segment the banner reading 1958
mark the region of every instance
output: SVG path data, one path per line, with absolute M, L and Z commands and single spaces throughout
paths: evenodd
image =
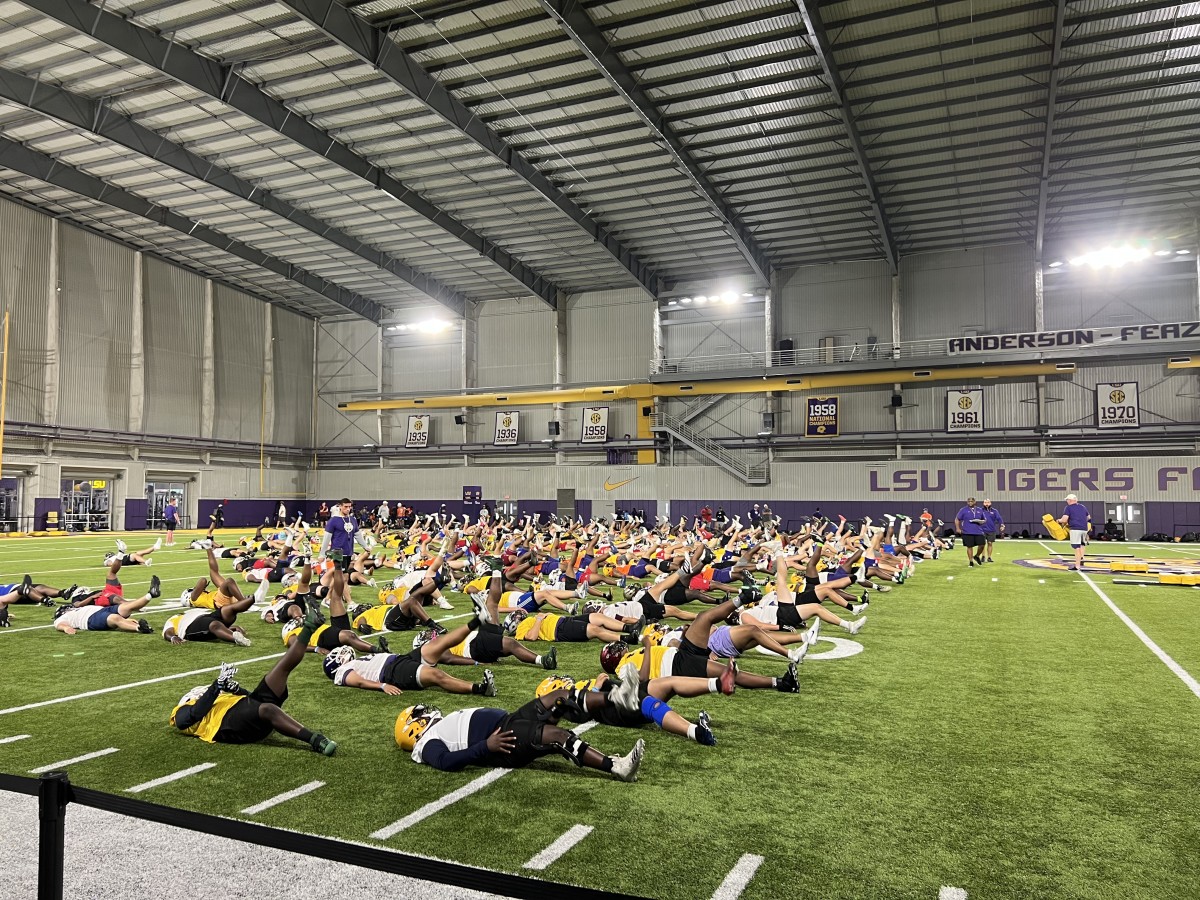
M 581 443 L 602 443 L 608 440 L 608 427 L 609 407 L 585 407 L 582 412 Z
M 519 428 L 519 411 L 514 411 L 496 412 L 496 418 L 494 442 L 494 446 L 513 446 L 517 444 Z
M 971 433 L 984 431 L 983 413 L 983 389 L 975 388 L 973 389 L 951 389 L 946 392 L 946 432 L 951 433 Z
M 806 397 L 805 437 L 837 437 L 839 429 L 839 399 L 836 395 L 832 397 Z
M 405 445 L 406 449 L 422 449 L 427 447 L 429 438 L 430 414 L 409 415 L 407 429 Z
M 1120 383 L 1097 383 L 1096 388 L 1096 428 L 1140 428 L 1140 409 L 1137 382 L 1122 382 Z

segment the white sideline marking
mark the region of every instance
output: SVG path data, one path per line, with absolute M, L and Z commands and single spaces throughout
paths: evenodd
M 386 840 L 439 812 L 449 806 L 479 791 L 513 771 L 513 769 L 504 768 L 491 770 L 463 786 L 436 800 L 430 802 L 404 817 L 372 833 L 370 837 L 375 840 Z M 596 725 L 594 720 L 581 725 L 572 731 L 576 734 L 584 733 Z
M 139 793 L 149 789 L 163 785 L 215 767 L 216 763 L 209 762 L 200 764 L 126 789 L 127 793 Z
M 0 738 L 0 744 L 5 744 L 12 743 L 29 738 L 29 734 L 24 734 L 22 735 L 17 735 L 4 738 Z
M 245 815 L 255 815 L 270 808 L 323 787 L 326 783 L 322 781 L 312 781 L 294 789 L 277 795 L 240 811 Z
M 947 886 L 943 886 L 939 889 L 938 900 L 967 900 L 968 896 L 968 892 L 964 889 L 956 887 Z
M 524 864 L 524 868 L 534 870 L 544 870 L 587 836 L 593 831 L 594 827 L 576 824 L 544 849 Z
M 762 856 L 751 854 L 744 854 L 726 876 L 712 896 L 712 900 L 736 900 L 743 892 L 764 860 Z
M 1117 616 L 1142 642 L 1149 649 L 1181 680 L 1196 697 L 1200 699 L 1200 683 L 1164 651 L 1105 594 L 1085 573 L 1080 572 L 1081 577 Z
M 111 747 L 106 749 L 60 761 L 44 766 L 28 770 L 30 774 L 39 774 L 52 771 L 72 764 L 85 761 L 119 752 L 118 748 Z

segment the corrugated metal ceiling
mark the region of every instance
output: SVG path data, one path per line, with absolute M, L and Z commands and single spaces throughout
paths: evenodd
M 1066 1 L 1057 30 L 1058 0 L 717 0 L 584 2 L 582 21 L 560 0 L 335 0 L 372 33 L 373 60 L 313 13 L 314 0 L 0 0 L 0 68 L 102 105 L 344 235 L 339 240 L 173 167 L 167 155 L 123 145 L 94 128 L 60 121 L 44 106 L 8 96 L 0 104 L 0 136 L 181 214 L 395 311 L 429 307 L 428 283 L 473 300 L 563 292 L 690 280 L 709 272 L 754 277 L 755 256 L 776 268 L 1001 242 L 1068 239 L 1104 217 L 1113 228 L 1170 229 L 1194 216 L 1200 136 L 1200 3 Z M 329 298 L 171 229 L 11 170 L 0 168 L 0 192 L 311 314 L 345 313 Z M 114 15 L 170 42 L 173 55 L 219 62 L 226 84 L 197 85 L 94 25 Z M 328 136 L 328 148 L 299 139 L 288 123 L 246 113 L 244 91 L 260 94 Z M 1054 44 L 1061 45 L 1047 179 L 1042 180 Z M 399 61 L 441 87 L 422 96 L 390 65 Z M 805 16 L 821 24 L 828 54 L 805 26 Z M 394 178 L 390 187 L 376 183 L 375 170 Z

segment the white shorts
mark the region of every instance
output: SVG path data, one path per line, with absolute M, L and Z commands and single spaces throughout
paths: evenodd
M 1087 544 L 1087 530 L 1077 530 L 1073 529 L 1069 531 L 1069 541 L 1072 547 L 1079 547 Z

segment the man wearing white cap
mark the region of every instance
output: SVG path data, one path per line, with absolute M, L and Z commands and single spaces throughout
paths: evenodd
M 1066 498 L 1066 504 L 1063 514 L 1059 519 L 1060 523 L 1066 526 L 1069 532 L 1069 539 L 1075 555 L 1075 569 L 1081 572 L 1083 567 L 1084 551 L 1092 526 L 1090 514 L 1086 506 L 1078 502 L 1077 495 L 1069 494 Z

